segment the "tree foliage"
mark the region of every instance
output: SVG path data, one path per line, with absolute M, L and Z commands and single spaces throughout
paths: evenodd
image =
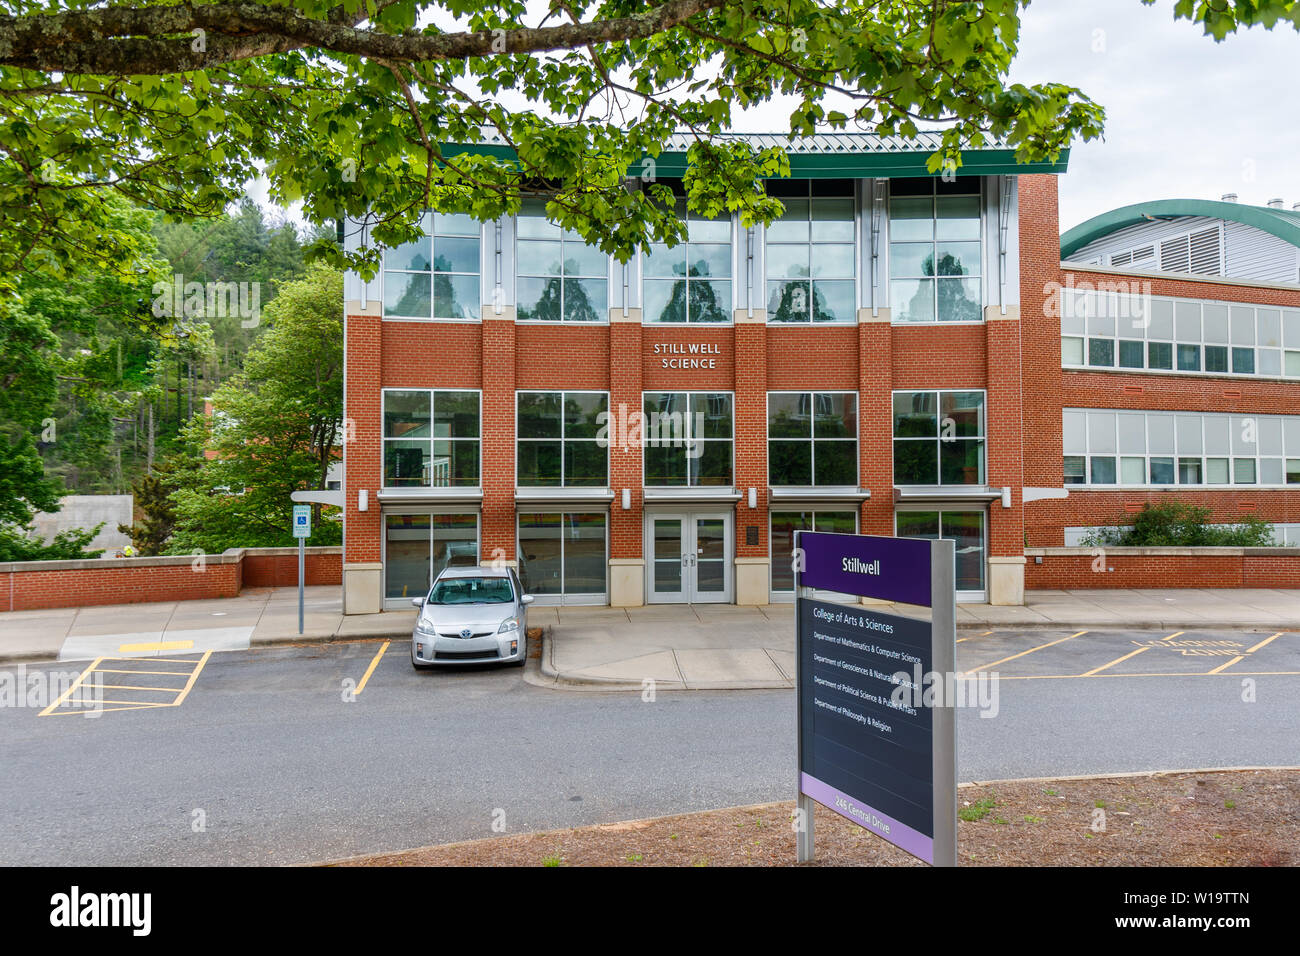
M 192 456 L 212 455 L 200 468 L 189 469 L 171 496 L 175 514 L 174 534 L 166 549 L 171 553 L 187 553 L 196 549 L 211 553 L 231 547 L 291 546 L 291 492 L 324 489 L 329 465 L 337 458 L 343 423 L 342 277 L 335 270 L 316 265 L 303 280 L 285 284 L 263 317 L 266 329 L 249 351 L 244 370 L 212 395 L 213 416 L 196 416 L 182 432 Z M 321 520 L 319 505 L 313 526 L 313 544 L 334 544 L 342 540 L 338 521 Z

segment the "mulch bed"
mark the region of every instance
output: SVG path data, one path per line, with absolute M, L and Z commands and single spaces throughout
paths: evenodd
M 978 784 L 959 789 L 959 861 L 965 865 L 1020 866 L 1062 865 L 1153 866 L 1292 866 L 1300 864 L 1300 770 L 1248 770 Z M 793 800 L 565 830 L 517 834 L 351 859 L 334 865 L 363 866 L 751 866 L 794 865 Z M 815 817 L 816 865 L 914 866 L 925 865 L 820 805 Z

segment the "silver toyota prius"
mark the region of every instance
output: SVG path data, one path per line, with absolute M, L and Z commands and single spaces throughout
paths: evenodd
M 535 598 L 524 594 L 514 569 L 495 569 L 483 567 L 448 567 L 437 578 L 426 597 L 412 599 L 420 610 L 412 636 L 411 661 L 416 670 L 439 664 L 469 664 L 491 662 L 509 662 L 521 666 L 526 662 L 527 640 L 526 608 Z

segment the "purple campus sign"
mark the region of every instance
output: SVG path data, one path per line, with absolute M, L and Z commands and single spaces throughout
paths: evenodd
M 929 540 L 811 532 L 799 532 L 797 545 L 802 549 L 804 561 L 799 583 L 806 587 L 928 607 L 932 605 L 930 563 L 931 544 Z

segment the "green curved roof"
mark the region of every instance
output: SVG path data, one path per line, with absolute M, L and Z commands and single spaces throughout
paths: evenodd
M 1300 248 L 1300 212 L 1275 208 L 1209 200 L 1183 199 L 1168 199 L 1135 204 L 1114 209 L 1077 225 L 1061 236 L 1061 255 L 1063 259 L 1096 240 L 1123 228 L 1141 223 L 1153 218 L 1200 217 L 1220 219 L 1242 223 L 1283 239 Z

